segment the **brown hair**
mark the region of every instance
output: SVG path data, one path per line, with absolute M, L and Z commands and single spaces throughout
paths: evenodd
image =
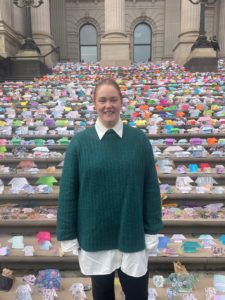
M 97 92 L 100 87 L 104 85 L 112 85 L 118 92 L 122 103 L 122 94 L 120 88 L 118 84 L 114 79 L 110 78 L 105 78 L 107 79 L 104 79 L 97 83 L 97 85 L 95 87 L 93 94 L 93 99 L 95 102 Z

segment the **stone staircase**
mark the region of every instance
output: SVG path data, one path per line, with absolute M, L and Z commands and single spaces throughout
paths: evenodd
M 83 127 L 82 122 L 86 120 L 86 109 L 81 104 L 71 100 L 65 101 L 65 106 L 69 106 L 72 110 L 78 109 L 81 116 L 76 119 L 68 119 L 65 112 L 57 119 L 66 121 L 66 125 L 62 126 L 69 131 L 63 134 L 51 133 L 58 126 L 50 126 L 46 134 L 40 134 L 32 131 L 39 127 L 46 117 L 52 117 L 51 112 L 55 110 L 56 104 L 48 103 L 51 96 L 44 96 L 39 100 L 34 100 L 39 103 L 36 108 L 31 105 L 31 100 L 25 106 L 21 105 L 22 99 L 13 105 L 17 108 L 14 120 L 23 120 L 28 129 L 28 133 L 16 135 L 23 141 L 15 145 L 11 142 L 19 126 L 14 126 L 11 134 L 0 133 L 0 139 L 6 139 L 6 152 L 0 158 L 0 165 L 11 167 L 9 173 L 1 173 L 0 177 L 5 185 L 4 193 L 0 194 L 0 207 L 22 208 L 32 208 L 36 210 L 41 208 L 56 210 L 61 172 L 61 167 L 57 167 L 62 160 L 67 146 L 59 143 L 60 138 L 67 136 L 70 141 L 71 136 Z M 70 254 L 60 257 L 59 244 L 56 239 L 55 233 L 56 217 L 48 219 L 45 214 L 32 213 L 27 215 L 22 214 L 3 217 L 0 213 L 0 246 L 9 246 L 10 250 L 9 256 L 0 256 L 0 268 L 6 267 L 15 270 L 20 274 L 25 271 L 30 272 L 36 272 L 41 269 L 52 268 L 57 268 L 63 271 L 79 271 L 78 258 Z M 172 193 L 168 193 L 163 201 L 163 206 L 174 204 L 182 207 L 186 205 L 203 206 L 211 203 L 220 202 L 224 204 L 225 198 L 225 193 L 217 194 L 209 193 L 199 194 L 194 191 L 186 194 L 175 191 L 176 178 L 183 175 L 177 173 L 176 168 L 179 164 L 187 166 L 191 163 L 209 163 L 211 167 L 211 172 L 207 174 L 215 179 L 220 187 L 225 187 L 225 173 L 221 174 L 216 173 L 215 166 L 219 164 L 225 166 L 225 157 L 214 157 L 210 154 L 204 157 L 177 157 L 173 154 L 169 156 L 174 164 L 174 170 L 170 173 L 157 173 L 162 184 L 168 184 L 175 189 Z M 174 261 L 180 261 L 191 271 L 224 271 L 225 254 L 219 256 L 215 255 L 208 249 L 203 249 L 196 253 L 183 253 L 175 243 L 172 247 L 178 254 L 168 254 L 161 252 L 156 256 L 149 256 L 149 266 L 152 274 L 161 272 L 172 273 Z M 220 218 L 210 218 L 184 219 L 180 218 L 164 219 L 164 228 L 161 232 L 171 237 L 174 234 L 185 234 L 187 240 L 194 241 L 201 234 L 211 234 L 215 237 L 217 246 L 222 247 L 218 240 L 219 236 L 225 232 L 225 214 Z M 8 184 L 15 177 L 26 177 L 31 185 L 35 185 L 39 177 L 52 175 L 59 181 L 54 185 L 52 193 L 29 194 L 25 193 L 13 194 Z M 190 138 L 197 137 L 205 139 L 212 137 L 219 139 L 225 139 L 225 131 L 221 131 L 209 133 L 191 133 L 186 130 L 194 127 L 189 125 L 175 126 L 185 131 L 181 133 L 164 133 L 164 127 L 161 123 L 156 134 L 146 133 L 151 141 L 173 138 L 177 141 L 173 145 L 179 145 L 178 139 L 187 139 L 187 143 L 181 146 L 187 150 L 190 146 Z M 11 249 L 8 240 L 14 235 L 23 235 L 25 244 L 35 246 L 34 256 L 28 257 L 20 250 Z M 50 231 L 52 236 L 52 250 L 40 250 L 35 235 L 40 231 Z M 59 157 L 32 157 L 33 149 L 38 146 L 47 146 L 50 151 L 60 153 Z M 21 160 L 32 160 L 40 170 L 37 174 L 21 170 L 16 167 Z M 47 108 L 43 115 L 38 115 L 34 120 L 37 124 L 33 124 L 22 116 L 25 107 L 33 113 L 43 107 Z M 44 140 L 40 145 L 33 143 L 25 145 L 26 151 L 16 157 L 8 155 L 27 141 L 38 139 Z M 56 87 L 50 77 L 48 81 L 41 83 L 38 88 L 44 87 L 51 93 Z M 219 106 L 224 105 L 224 91 L 214 93 Z M 182 83 L 174 83 L 174 93 L 178 93 L 177 100 L 173 102 L 178 105 L 179 101 L 179 91 L 182 87 Z M 205 174 L 201 172 L 192 173 L 187 171 L 186 175 L 194 179 Z M 178 120 L 180 119 L 170 115 L 173 111 L 165 111 L 164 119 Z M 147 86 L 156 92 L 161 85 L 154 83 Z M 153 143 L 163 152 L 167 146 L 163 143 Z M 124 122 L 129 122 L 132 118 L 124 113 L 123 118 Z M 190 116 L 189 111 L 185 112 L 186 119 L 199 119 Z M 204 143 L 204 147 L 211 153 L 212 146 Z M 57 170 L 53 173 L 49 173 L 48 168 L 54 166 Z M 188 83 L 185 88 L 194 89 L 195 85 Z M 173 84 L 165 84 L 164 89 L 169 90 Z M 207 84 L 207 88 L 215 89 L 215 85 Z M 47 144 L 50 139 L 54 140 L 54 144 Z M 152 110 L 152 114 L 161 112 L 158 110 Z M 219 120 L 223 117 L 215 116 L 215 119 Z M 164 153 L 160 158 L 168 158 Z M 11 299 L 4 296 L 4 300 Z M 33 299 L 38 299 L 35 294 Z M 175 112 L 181 109 L 174 109 Z M 9 83 L 7 87 L 11 89 Z M 7 88 L 6 83 L 3 88 Z M 142 129 L 146 127 L 138 126 Z

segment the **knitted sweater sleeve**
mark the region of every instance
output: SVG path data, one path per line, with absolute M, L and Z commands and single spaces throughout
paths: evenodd
M 145 135 L 144 140 L 144 150 L 145 168 L 144 187 L 143 208 L 143 212 L 144 228 L 145 234 L 156 234 L 163 226 L 162 222 L 161 201 L 159 185 L 155 164 L 152 147 L 147 137 Z
M 77 208 L 79 189 L 79 180 L 78 157 L 78 144 L 75 139 L 73 139 L 67 149 L 65 157 L 64 162 L 63 170 L 60 182 L 60 188 L 58 204 L 57 221 L 57 239 L 60 241 L 76 239 L 77 235 L 76 229 L 77 223 Z

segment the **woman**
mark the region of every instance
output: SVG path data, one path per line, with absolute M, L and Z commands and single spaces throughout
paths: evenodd
M 78 254 L 79 262 L 82 273 L 91 276 L 93 296 L 94 300 L 114 300 L 114 276 L 117 271 L 126 300 L 147 300 L 148 296 L 148 253 L 147 249 L 157 244 L 156 234 L 162 227 L 160 194 L 152 149 L 148 139 L 142 131 L 123 124 L 120 118 L 120 112 L 122 105 L 122 95 L 118 85 L 113 79 L 105 79 L 98 84 L 94 91 L 93 100 L 98 117 L 95 125 L 77 134 L 72 140 L 66 153 L 60 187 L 57 228 L 57 236 L 61 243 L 63 251 L 73 251 Z

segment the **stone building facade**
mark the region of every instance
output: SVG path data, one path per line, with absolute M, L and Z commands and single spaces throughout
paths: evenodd
M 200 5 L 192 5 L 189 0 L 44 0 L 44 4 L 35 9 L 31 9 L 33 37 L 41 51 L 43 56 L 57 46 L 60 46 L 60 58 L 63 62 L 67 60 L 78 61 L 100 61 L 104 64 L 128 64 L 135 61 L 149 60 L 154 62 L 173 59 L 180 64 L 184 64 L 198 35 L 200 19 Z M 0 53 L 1 57 L 15 56 L 25 36 L 24 10 L 15 6 L 11 0 L 0 0 Z M 207 37 L 216 35 L 219 41 L 221 50 L 218 54 L 219 57 L 225 57 L 225 0 L 218 0 L 213 4 L 207 4 L 205 12 L 205 28 Z

